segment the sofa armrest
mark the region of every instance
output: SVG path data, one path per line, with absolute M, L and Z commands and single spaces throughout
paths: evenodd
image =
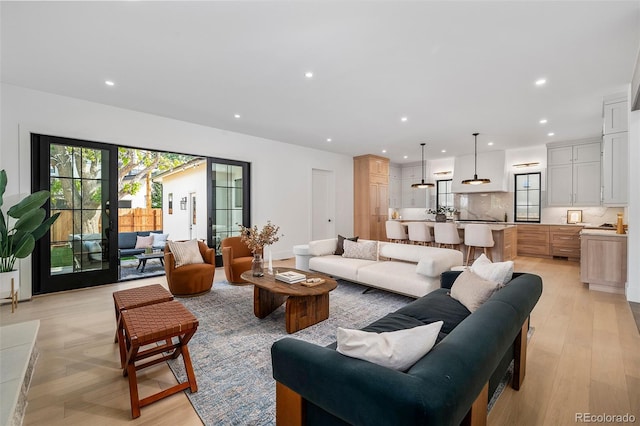
M 337 245 L 337 238 L 331 238 L 333 239 L 315 240 L 309 242 L 309 254 L 312 256 L 317 256 L 332 255 L 336 251 Z
M 283 338 L 273 344 L 271 349 L 274 379 L 300 395 L 306 400 L 350 424 L 375 424 L 384 425 L 413 424 L 415 419 L 423 416 L 421 404 L 415 402 L 422 398 L 416 396 L 422 394 L 423 381 L 410 375 L 361 360 L 345 356 L 332 349 L 315 345 L 304 341 L 291 338 Z

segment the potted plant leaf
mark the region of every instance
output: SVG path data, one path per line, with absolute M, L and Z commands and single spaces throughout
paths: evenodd
M 15 288 L 14 293 L 19 285 L 19 271 L 14 268 L 16 260 L 29 256 L 34 250 L 36 241 L 44 236 L 58 217 L 59 212 L 46 219 L 46 210 L 42 207 L 50 197 L 50 192 L 43 190 L 31 194 L 6 210 L 6 217 L 3 209 L 5 192 L 7 183 L 7 175 L 5 170 L 0 170 L 0 292 L 3 296 L 11 290 L 12 278 Z M 11 294 L 12 300 L 15 295 Z

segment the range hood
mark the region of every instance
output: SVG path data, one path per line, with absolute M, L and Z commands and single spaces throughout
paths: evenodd
M 452 193 L 475 193 L 498 192 L 507 192 L 508 188 L 507 173 L 505 166 L 505 151 L 493 151 L 478 153 L 477 158 L 477 166 L 478 174 L 491 180 L 489 184 L 471 185 L 461 184 L 462 180 L 467 179 L 474 174 L 474 154 L 455 157 L 452 185 Z

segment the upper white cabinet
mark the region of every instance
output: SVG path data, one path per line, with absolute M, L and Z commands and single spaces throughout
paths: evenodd
M 628 105 L 626 99 L 622 101 L 605 101 L 603 108 L 604 121 L 603 130 L 603 134 L 608 134 L 628 131 Z
M 411 185 L 420 182 L 422 179 L 422 165 L 407 165 L 402 168 L 402 207 L 409 208 L 427 208 L 427 192 L 431 189 L 427 188 L 412 188 Z M 425 168 L 425 182 L 428 181 L 428 174 Z
M 596 206 L 601 204 L 601 143 L 592 141 L 578 142 L 573 141 L 547 145 L 547 206 Z
M 628 132 L 621 132 L 603 136 L 603 153 L 602 157 L 603 183 L 603 205 L 610 206 L 627 206 L 628 198 Z
M 628 201 L 628 169 L 629 165 L 628 152 L 629 147 L 628 132 L 628 104 L 625 93 L 606 97 L 603 104 L 603 137 L 602 146 L 603 150 L 602 157 L 602 166 L 603 206 L 626 206 Z
M 454 161 L 454 168 L 452 180 L 452 192 L 457 193 L 507 192 L 508 188 L 508 184 L 507 175 L 505 167 L 505 151 L 478 152 L 477 163 L 477 174 L 479 178 L 487 178 L 492 181 L 487 184 L 474 185 L 462 184 L 462 180 L 474 178 L 474 154 L 464 156 L 456 157 Z
M 402 208 L 402 170 L 400 166 L 396 165 L 390 165 L 389 172 L 389 208 Z

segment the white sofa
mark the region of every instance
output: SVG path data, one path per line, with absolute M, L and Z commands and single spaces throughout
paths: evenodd
M 383 242 L 378 242 L 378 260 L 368 260 L 348 258 L 338 255 L 334 255 L 337 245 L 337 238 L 332 239 L 318 240 L 309 242 L 309 269 L 315 271 L 350 281 L 418 298 L 440 287 L 440 274 L 454 266 L 463 265 L 463 254 L 457 250 Z

